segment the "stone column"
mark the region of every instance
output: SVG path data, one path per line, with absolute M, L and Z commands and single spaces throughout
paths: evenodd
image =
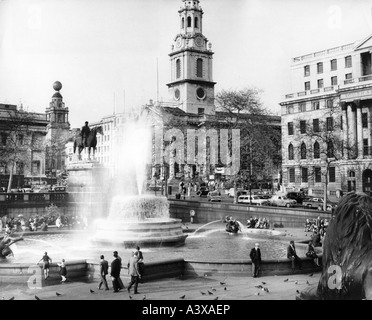
M 349 138 L 348 140 L 349 144 L 349 148 L 353 148 L 353 150 L 357 150 L 356 147 L 357 147 L 356 134 L 356 110 L 355 105 L 352 104 L 354 103 L 349 103 L 347 112 L 348 114 L 349 134 Z
M 342 126 L 343 132 L 344 150 L 343 149 L 344 159 L 347 160 L 349 158 L 348 153 L 348 147 L 349 143 L 348 138 L 348 127 L 349 127 L 347 115 L 347 106 L 345 102 L 342 102 L 341 106 L 342 108 L 342 114 L 343 120 L 342 118 L 343 123 Z
M 354 100 L 354 103 L 357 109 L 356 111 L 357 113 L 357 142 L 358 158 L 363 158 L 363 136 L 362 117 L 362 106 L 360 102 L 360 100 Z

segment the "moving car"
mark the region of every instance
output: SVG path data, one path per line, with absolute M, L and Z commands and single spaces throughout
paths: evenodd
M 214 202 L 212 201 L 221 202 L 221 198 L 220 194 L 216 191 L 212 191 L 207 194 L 208 201 Z
M 308 208 L 313 209 L 323 210 L 324 202 L 324 198 L 316 197 L 309 197 L 305 199 L 302 204 L 304 208 Z M 333 211 L 337 206 L 337 204 L 328 200 L 327 201 L 327 211 Z
M 298 204 L 302 204 L 303 200 L 306 198 L 304 193 L 302 192 L 288 192 L 286 195 L 287 198 L 291 199 L 296 200 Z
M 238 203 L 243 203 L 256 205 L 260 206 L 265 205 L 269 205 L 269 201 L 266 199 L 264 199 L 257 195 L 251 195 L 253 196 L 247 195 L 242 195 L 238 197 Z
M 278 195 L 274 195 L 269 199 L 268 200 L 271 206 L 289 207 L 293 207 L 297 205 L 297 201 L 292 199 L 290 199 L 285 196 Z
M 249 193 L 249 191 L 240 189 L 237 189 L 237 196 L 239 197 L 241 195 L 245 195 Z M 235 194 L 234 188 L 230 188 L 227 192 L 227 195 L 231 198 L 232 198 L 236 195 Z

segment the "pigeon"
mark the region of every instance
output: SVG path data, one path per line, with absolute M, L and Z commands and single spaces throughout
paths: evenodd
M 295 292 L 299 294 L 300 293 L 299 290 L 295 290 L 297 291 Z
M 90 288 L 90 293 L 94 293 L 95 291 L 91 289 Z
M 306 281 L 306 284 L 309 285 L 310 285 L 309 281 Z
M 255 286 L 255 287 L 260 289 L 264 287 L 261 285 L 257 285 L 259 286 Z
M 265 283 L 267 282 L 262 282 L 263 285 L 267 284 Z
M 14 297 L 12 297 L 8 300 L 14 300 Z M 3 299 L 4 301 L 4 298 Z
M 298 284 L 298 281 L 295 281 L 295 284 Z
M 129 295 L 129 298 L 132 299 L 132 297 L 133 296 Z
M 208 290 L 207 289 L 208 293 L 208 294 L 213 295 L 213 292 L 212 292 Z
M 269 289 L 268 288 L 264 288 L 264 291 L 268 293 L 269 293 Z
M 61 294 L 57 292 L 56 291 L 56 296 L 61 296 Z
M 206 293 L 201 291 L 200 292 L 202 295 L 206 295 Z
M 313 276 L 313 273 L 312 273 L 308 276 L 311 277 Z
M 257 296 L 261 294 L 259 293 L 258 291 L 256 294 Z
M 205 272 L 204 277 L 208 277 L 208 274 L 206 273 Z
M 185 297 L 185 295 L 184 295 L 180 297 L 180 299 L 184 299 Z
M 214 298 L 214 300 L 218 300 L 218 296 Z
M 223 282 L 220 282 L 221 285 L 225 285 L 227 283 Z
M 215 288 L 211 288 L 212 291 L 216 291 L 216 289 Z
M 38 300 L 42 300 L 40 298 L 35 295 L 35 299 Z
M 227 290 L 226 286 L 224 289 L 225 290 Z
M 289 279 L 288 278 L 284 280 L 284 282 L 288 282 Z
M 143 300 L 147 299 L 146 298 L 146 295 L 143 295 Z

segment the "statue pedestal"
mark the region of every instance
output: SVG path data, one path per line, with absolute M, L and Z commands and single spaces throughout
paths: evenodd
M 103 167 L 101 164 L 96 161 L 77 161 L 69 164 L 67 170 L 69 174 L 67 190 L 69 194 L 69 198 L 68 202 L 69 212 L 76 215 L 83 216 L 91 219 L 94 218 L 104 218 L 107 211 L 108 195 L 108 188 L 107 181 L 108 169 Z

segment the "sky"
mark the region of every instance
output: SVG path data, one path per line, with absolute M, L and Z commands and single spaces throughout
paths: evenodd
M 182 0 L 0 0 L 0 103 L 21 104 L 29 111 L 44 113 L 54 92 L 52 85 L 57 79 L 63 86 L 61 93 L 68 108 L 71 127 L 81 127 L 85 121 L 94 122 L 112 114 L 138 108 L 151 100 L 169 101 L 168 89 L 166 83 L 170 82 L 170 53 L 173 40 L 180 30 L 178 10 L 182 4 Z M 203 10 L 203 33 L 212 44 L 213 55 L 213 79 L 216 83 L 215 94 L 225 89 L 237 90 L 252 87 L 262 89 L 261 98 L 264 105 L 271 113 L 279 114 L 279 103 L 284 100 L 284 95 L 292 92 L 289 79 L 291 58 L 313 52 L 361 40 L 372 33 L 372 0 L 199 0 Z

